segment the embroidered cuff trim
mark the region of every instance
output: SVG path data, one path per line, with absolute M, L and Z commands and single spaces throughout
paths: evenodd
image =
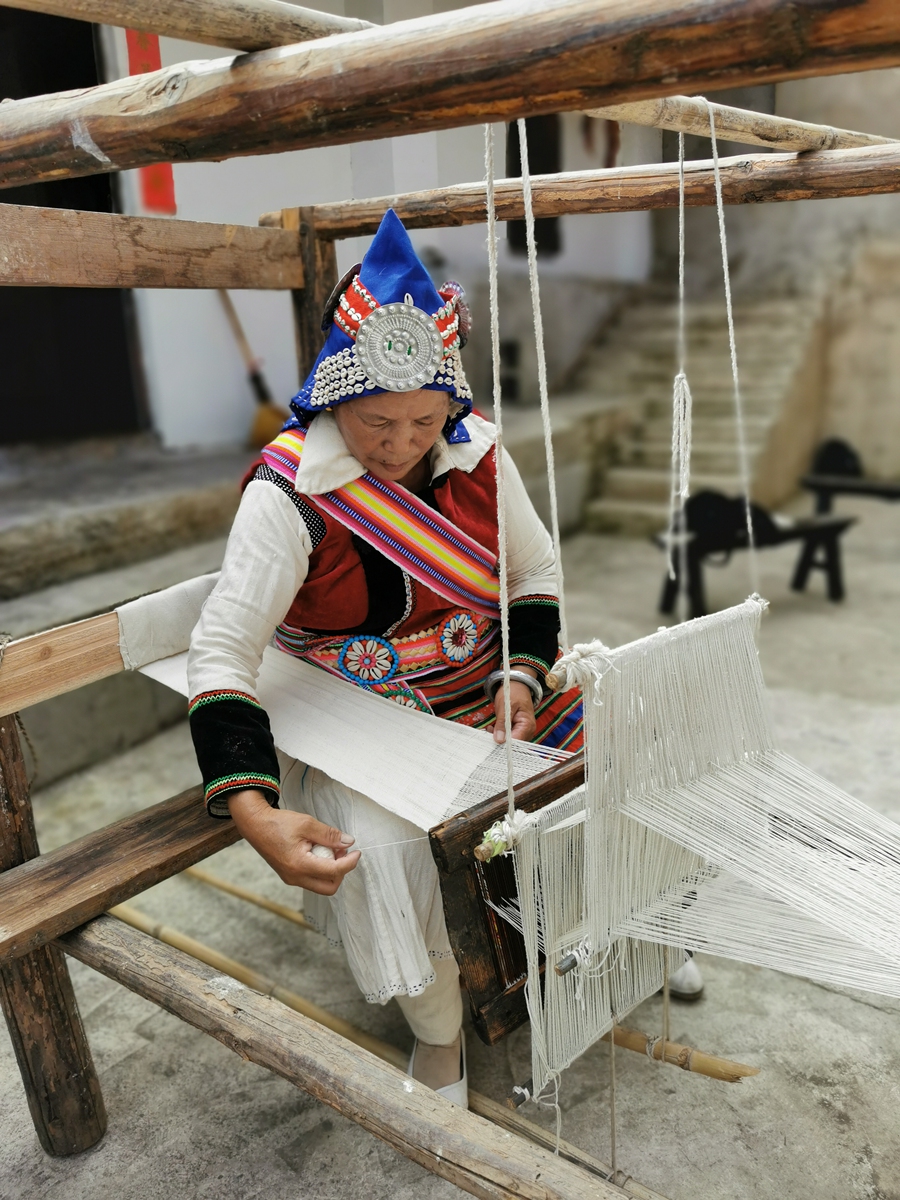
M 533 655 L 522 653 L 510 654 L 510 666 L 523 665 L 530 666 L 540 672 L 542 677 L 547 675 L 550 670 L 550 664 L 538 657 Z
M 189 705 L 189 716 L 202 707 L 217 702 L 235 700 L 241 701 L 261 710 L 262 706 L 253 696 L 239 691 L 226 689 L 202 693 L 195 697 Z
M 255 788 L 274 794 L 276 801 L 280 794 L 280 784 L 278 779 L 273 775 L 251 773 L 224 776 L 210 782 L 205 789 L 205 799 L 208 806 L 219 799 L 222 795 L 236 791 Z M 271 803 L 271 798 L 267 796 Z
M 510 610 L 518 606 L 529 605 L 541 605 L 558 609 L 559 607 L 559 601 L 557 597 L 548 595 L 530 595 L 517 598 L 509 603 Z

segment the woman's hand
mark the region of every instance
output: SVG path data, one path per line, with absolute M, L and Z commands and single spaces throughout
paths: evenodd
M 271 807 L 262 793 L 256 789 L 232 793 L 228 799 L 229 811 L 240 833 L 267 862 L 285 883 L 319 894 L 334 895 L 345 875 L 355 868 L 361 853 L 349 849 L 355 839 L 307 815 Z M 333 850 L 334 858 L 313 855 L 313 846 L 324 846 Z
M 513 739 L 527 741 L 534 737 L 536 730 L 533 699 L 530 689 L 523 683 L 511 680 L 510 687 L 511 730 Z M 494 710 L 496 718 L 493 728 L 495 742 L 503 743 L 505 738 L 504 689 L 502 683 L 496 690 L 494 698 Z M 516 670 L 524 669 L 517 665 Z

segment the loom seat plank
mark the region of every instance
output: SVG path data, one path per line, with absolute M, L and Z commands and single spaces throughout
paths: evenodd
M 40 947 L 156 883 L 175 874 L 240 839 L 232 822 L 211 820 L 204 809 L 201 787 L 195 787 L 74 841 L 68 845 L 15 866 L 0 875 L 0 960 L 14 959 Z

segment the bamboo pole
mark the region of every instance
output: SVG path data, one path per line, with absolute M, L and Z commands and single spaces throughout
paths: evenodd
M 199 867 L 189 867 L 182 873 L 216 889 L 252 904 L 292 922 L 302 928 L 309 930 L 313 929 L 302 913 L 289 907 L 270 900 L 250 890 L 225 880 Z
M 233 978 L 263 995 L 273 997 L 293 1010 L 315 1021 L 359 1046 L 405 1070 L 408 1058 L 399 1051 L 341 1018 L 316 1005 L 258 972 L 175 929 L 153 919 L 130 905 L 123 904 L 110 908 L 109 913 L 127 924 Z
M 190 41 L 248 51 L 292 44 L 372 27 L 370 22 L 323 13 L 278 0 L 140 0 L 139 4 L 131 0 L 5 0 L 6 6 L 101 24 L 127 27 Z
M 776 115 L 747 110 L 712 102 L 716 135 L 718 139 L 768 147 L 772 149 L 797 152 L 844 149 L 892 143 L 895 139 L 800 121 Z M 671 96 L 666 98 L 585 110 L 588 116 L 706 137 L 710 136 L 709 111 L 705 99 L 685 96 Z
M 765 203 L 900 192 L 900 142 L 884 145 L 826 152 L 800 157 L 794 154 L 740 155 L 719 160 L 725 204 Z M 534 176 L 531 182 L 535 217 L 669 208 L 678 206 L 678 163 Z M 387 208 L 391 206 L 408 228 L 446 227 L 482 223 L 486 220 L 485 186 L 482 182 L 412 193 L 315 205 L 313 211 L 318 238 L 337 239 L 375 232 Z M 685 163 L 685 203 L 690 206 L 715 205 L 715 183 L 712 160 L 690 160 Z M 495 202 L 498 220 L 520 219 L 524 214 L 521 179 L 506 179 L 495 183 Z M 262 214 L 262 225 L 280 225 L 278 214 Z
M 136 929 L 190 955 L 194 958 L 281 1002 L 404 1071 L 409 1063 L 407 1054 L 293 992 L 283 988 L 253 970 L 194 939 L 151 918 L 129 905 L 120 905 L 110 910 L 110 914 Z M 508 1131 L 528 1138 L 537 1144 L 556 1151 L 557 1138 L 487 1096 L 469 1090 L 469 1109 Z M 568 1142 L 559 1141 L 559 1155 L 607 1180 L 612 1168 Z M 633 1180 L 628 1180 L 622 1187 L 623 1192 L 635 1200 L 665 1200 Z M 192 867 L 187 873 L 198 876 L 207 874 Z
M 718 1057 L 672 1041 L 665 1042 L 665 1053 L 663 1057 L 663 1038 L 651 1038 L 640 1031 L 615 1025 L 615 1045 L 622 1047 L 691 1072 L 701 1074 L 709 1078 L 731 1083 L 738 1083 L 744 1078 L 756 1076 L 761 1072 L 759 1068 Z M 609 1041 L 609 1033 L 602 1039 Z
M 554 111 L 581 110 L 679 92 L 692 87 L 713 88 L 891 66 L 900 64 L 900 5 L 891 0 L 806 0 L 800 18 L 794 0 L 755 0 L 751 5 L 725 0 L 529 0 L 497 0 L 491 3 L 301 45 L 207 62 L 188 63 L 78 91 L 9 101 L 0 106 L 0 185 L 9 186 L 131 168 L 155 162 L 200 161 L 346 143 Z

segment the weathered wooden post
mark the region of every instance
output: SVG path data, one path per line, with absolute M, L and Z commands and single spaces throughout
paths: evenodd
M 335 242 L 317 237 L 313 206 L 281 210 L 282 229 L 299 231 L 300 247 L 304 276 L 304 288 L 292 290 L 292 294 L 300 385 L 304 382 L 324 342 L 321 324 L 323 309 L 338 279 Z
M 84 1031 L 63 951 L 50 944 L 0 965 L 0 1000 L 24 1083 L 29 1106 L 40 1143 L 48 1153 L 59 1156 L 78 1153 L 94 1145 L 105 1133 L 107 1120 L 97 1075 Z M 14 715 L 0 717 L 0 871 L 8 870 L 39 854 L 26 773 Z

